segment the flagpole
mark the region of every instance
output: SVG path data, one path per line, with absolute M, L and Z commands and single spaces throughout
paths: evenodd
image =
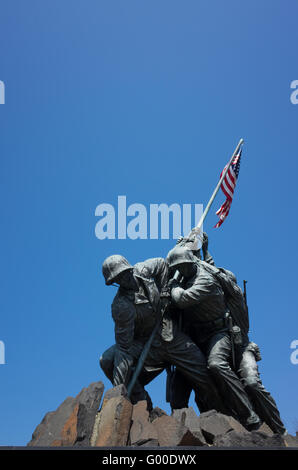
M 197 250 L 198 240 L 198 236 L 201 230 L 201 228 L 206 217 L 221 185 L 231 165 L 241 146 L 245 141 L 241 138 L 228 163 L 227 166 L 223 172 L 219 181 L 206 207 L 197 225 L 190 231 L 188 235 L 180 245 L 181 246 L 185 246 L 186 242 L 191 240 L 191 236 L 195 233 L 195 237 L 192 241 L 192 247 L 190 244 L 188 249 Z M 178 279 L 179 275 L 176 271 L 174 278 Z
M 216 196 L 218 191 L 219 190 L 224 179 L 231 165 L 241 146 L 244 142 L 245 141 L 241 138 L 235 150 L 234 151 L 232 156 L 219 181 L 206 207 L 196 227 L 192 229 L 188 236 L 189 237 L 194 233 L 198 234 L 200 231 L 204 221 Z

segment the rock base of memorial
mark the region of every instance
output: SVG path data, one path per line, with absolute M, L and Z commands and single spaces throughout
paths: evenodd
M 233 417 L 224 415 L 213 410 L 197 415 L 192 407 L 173 411 L 171 416 L 156 406 L 148 412 L 146 401 L 141 401 L 134 405 L 128 399 L 126 390 L 123 385 L 110 389 L 103 396 L 104 388 L 102 382 L 97 382 L 82 390 L 75 398 L 69 397 L 54 411 L 47 413 L 34 432 L 28 446 L 61 447 L 177 447 L 181 446 L 202 447 L 298 447 L 298 436 L 282 436 L 273 433 L 265 423 L 256 431 L 249 432 Z

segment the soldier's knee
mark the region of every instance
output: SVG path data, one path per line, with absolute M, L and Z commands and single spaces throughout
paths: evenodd
M 101 369 L 105 372 L 111 369 L 112 365 L 111 362 L 108 357 L 104 354 L 100 356 L 99 362 Z
M 217 358 L 210 358 L 208 361 L 207 366 L 208 370 L 213 374 L 215 375 L 219 375 L 223 372 L 222 371 L 226 369 L 226 364 L 222 361 Z
M 104 371 L 104 365 L 105 365 L 103 356 L 100 356 L 99 360 L 99 364 L 102 370 L 103 369 Z

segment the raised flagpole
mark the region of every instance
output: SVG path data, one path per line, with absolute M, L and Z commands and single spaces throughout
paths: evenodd
M 209 201 L 197 225 L 190 232 L 187 238 L 189 238 L 194 232 L 197 236 L 201 230 L 201 228 L 206 217 L 221 185 L 230 167 L 235 157 L 238 153 L 240 149 L 244 142 L 245 141 L 241 138 L 236 148 L 233 153 L 233 154 L 224 171 L 223 172 L 221 177 Z

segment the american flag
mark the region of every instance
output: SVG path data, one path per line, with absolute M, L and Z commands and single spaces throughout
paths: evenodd
M 215 214 L 219 216 L 219 220 L 215 227 L 216 228 L 220 227 L 228 215 L 229 213 L 233 198 L 235 188 L 240 168 L 240 163 L 242 151 L 242 147 L 234 158 L 230 167 L 226 174 L 226 175 L 221 185 L 221 188 L 226 197 L 225 201 L 220 208 Z M 228 166 L 228 165 L 228 163 L 221 173 L 220 178 Z

